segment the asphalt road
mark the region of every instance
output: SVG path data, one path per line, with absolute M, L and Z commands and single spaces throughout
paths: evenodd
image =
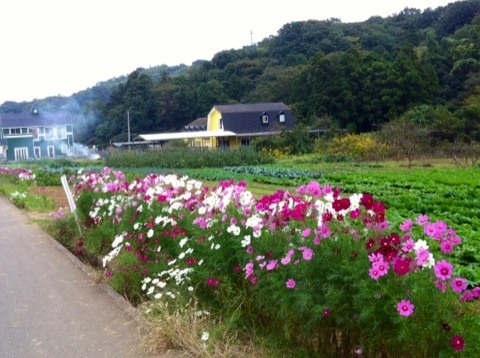
M 79 357 L 83 358 L 106 357 L 144 357 L 140 344 L 142 333 L 141 325 L 135 317 L 133 309 L 120 297 L 103 285 L 96 283 L 82 264 L 36 225 L 28 222 L 28 217 L 0 195 L 0 358 L 14 357 L 25 358 L 46 357 Z

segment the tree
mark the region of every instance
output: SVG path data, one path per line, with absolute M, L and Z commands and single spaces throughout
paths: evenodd
M 427 142 L 428 136 L 428 129 L 414 123 L 406 117 L 401 117 L 384 124 L 379 133 L 379 138 L 388 145 L 399 155 L 403 155 L 407 158 L 409 169 L 412 165 L 412 162 L 417 155 L 421 153 Z
M 129 75 L 126 83 L 118 86 L 116 90 L 112 92 L 110 99 L 103 108 L 100 121 L 96 131 L 97 141 L 102 144 L 106 144 L 112 141 L 127 141 L 129 132 L 132 140 L 136 135 L 150 132 L 155 130 L 154 121 L 158 111 L 155 103 L 153 92 L 153 83 L 150 77 L 135 70 Z

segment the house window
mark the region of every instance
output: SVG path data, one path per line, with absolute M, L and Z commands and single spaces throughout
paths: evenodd
M 280 112 L 278 116 L 279 122 L 280 123 L 285 123 L 285 114 L 282 112 Z
M 38 140 L 39 139 L 38 134 L 38 128 L 29 128 L 29 133 L 33 135 L 33 139 L 35 140 Z
M 13 135 L 17 135 L 21 134 L 21 128 L 11 128 L 10 130 L 10 134 Z
M 244 147 L 249 146 L 250 144 L 250 138 L 244 138 L 242 139 L 241 140 L 241 146 Z
M 66 128 L 64 127 L 57 127 L 56 130 L 56 139 L 66 139 Z
M 54 129 L 54 128 L 45 127 L 45 139 L 53 139 L 55 138 Z
M 54 158 L 55 156 L 55 151 L 54 146 L 48 146 L 48 157 L 50 158 Z
M 68 150 L 68 148 L 67 144 L 63 143 L 61 146 L 61 150 L 62 154 L 67 154 Z
M 224 129 L 223 124 L 223 120 L 221 117 L 219 120 L 219 129 L 222 130 Z
M 40 147 L 36 146 L 34 148 L 34 154 L 36 159 L 40 159 L 41 157 L 41 151 Z
M 269 118 L 267 113 L 265 112 L 264 112 L 261 117 L 262 123 L 263 124 L 268 124 L 269 122 Z

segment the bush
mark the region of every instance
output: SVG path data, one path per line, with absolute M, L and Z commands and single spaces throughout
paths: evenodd
M 354 158 L 358 160 L 375 160 L 377 161 L 384 158 L 388 151 L 388 147 L 376 140 L 374 134 L 347 134 L 347 135 L 335 137 L 330 141 L 326 142 L 322 140 L 316 142 L 316 152 L 327 156 L 340 157 Z

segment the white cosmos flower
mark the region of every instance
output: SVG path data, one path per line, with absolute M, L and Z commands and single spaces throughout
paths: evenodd
M 209 332 L 205 331 L 202 333 L 201 340 L 203 341 L 207 341 L 209 338 Z
M 250 235 L 246 235 L 242 241 L 241 240 L 241 245 L 242 247 L 246 247 L 246 246 L 250 245 L 251 241 L 251 237 Z
M 240 233 L 240 227 L 235 225 L 231 225 L 227 228 L 227 232 L 231 233 L 236 236 L 238 236 Z
M 426 241 L 424 240 L 419 240 L 415 243 L 414 248 L 415 249 L 413 250 L 418 251 L 421 249 L 428 250 L 429 247 Z

